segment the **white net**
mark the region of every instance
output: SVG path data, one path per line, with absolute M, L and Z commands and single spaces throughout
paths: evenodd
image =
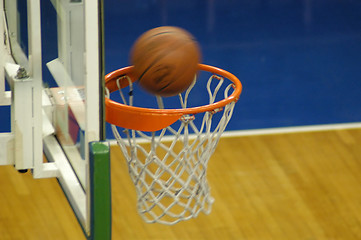
M 153 132 L 145 132 L 117 127 L 112 125 L 113 132 L 127 162 L 130 176 L 136 188 L 138 212 L 147 223 L 160 223 L 170 225 L 196 217 L 201 211 L 207 214 L 211 212 L 211 206 L 214 201 L 210 193 L 210 188 L 207 181 L 207 168 L 208 162 L 217 145 L 221 135 L 225 129 L 232 115 L 235 102 L 231 102 L 222 109 L 218 109 L 208 112 L 199 113 L 195 115 L 184 115 L 175 123 L 159 131 Z M 233 83 L 217 75 L 212 75 L 208 80 L 206 86 L 208 94 L 208 104 L 215 103 L 218 94 L 224 93 L 222 97 L 227 98 L 233 90 Z M 182 108 L 187 108 L 187 104 L 190 93 L 197 81 L 195 81 L 183 95 L 179 95 L 179 101 Z M 133 105 L 133 94 L 130 94 L 127 100 L 122 89 L 119 91 L 123 104 Z M 164 108 L 163 99 L 157 96 L 158 108 Z M 129 79 L 129 92 L 134 92 L 132 83 Z

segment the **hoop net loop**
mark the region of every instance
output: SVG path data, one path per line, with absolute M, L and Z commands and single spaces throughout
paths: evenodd
M 126 159 L 130 176 L 136 188 L 138 212 L 147 223 L 160 223 L 169 225 L 196 217 L 201 212 L 209 214 L 211 210 L 211 206 L 214 201 L 210 193 L 210 188 L 207 181 L 207 170 L 208 162 L 216 147 L 221 135 L 224 131 L 232 115 L 235 104 L 238 99 L 242 89 L 240 81 L 233 75 L 221 69 L 201 64 L 199 69 L 210 73 L 209 81 L 204 81 L 208 96 L 208 103 L 199 107 L 189 107 L 193 91 L 202 80 L 195 79 L 191 86 L 182 94 L 178 95 L 180 108 L 176 109 L 165 109 L 163 99 L 157 95 L 156 100 L 158 108 L 144 108 L 133 106 L 134 99 L 133 88 L 133 83 L 136 79 L 132 76 L 132 67 L 123 68 L 107 75 L 106 80 L 106 120 L 111 123 L 114 136 Z M 110 99 L 111 92 L 119 91 L 121 104 Z M 129 94 L 123 94 L 126 88 Z

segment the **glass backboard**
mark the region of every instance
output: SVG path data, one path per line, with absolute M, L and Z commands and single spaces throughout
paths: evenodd
M 90 191 L 91 187 L 89 178 L 89 143 L 105 140 L 103 105 L 103 78 L 104 74 L 102 20 L 102 0 L 38 0 L 33 1 L 21 0 L 2 0 L 4 5 L 5 40 L 12 62 L 7 61 L 8 73 L 15 66 L 15 80 L 10 85 L 19 85 L 18 89 L 29 89 L 29 99 L 30 116 L 34 121 L 29 134 L 33 149 L 42 149 L 48 161 L 56 165 L 44 165 L 40 157 L 35 154 L 36 150 L 32 151 L 32 157 L 22 156 L 29 164 L 17 168 L 32 169 L 36 177 L 50 177 L 56 175 L 84 231 L 88 236 L 91 230 L 90 214 Z M 19 69 L 23 71 L 24 75 L 19 77 Z M 48 173 L 49 168 L 53 168 L 52 174 Z M 24 88 L 26 81 L 29 88 Z M 14 98 L 21 99 L 21 95 L 17 98 L 14 93 Z

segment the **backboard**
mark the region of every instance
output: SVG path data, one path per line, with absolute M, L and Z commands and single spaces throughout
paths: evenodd
M 103 156 L 108 144 L 99 142 L 105 140 L 105 124 L 103 111 L 104 101 L 103 78 L 104 74 L 102 20 L 102 0 L 37 0 L 33 1 L 21 0 L 1 0 L 0 10 L 0 41 L 5 44 L 1 46 L 0 99 L 1 105 L 11 105 L 11 132 L 0 134 L 0 142 L 5 144 L 7 153 L 0 157 L 0 165 L 13 164 L 19 170 L 31 169 L 34 178 L 57 177 L 87 237 L 91 237 L 94 219 L 91 218 L 93 213 L 94 182 L 92 178 L 93 160 L 98 158 L 93 154 L 100 151 Z M 12 90 L 5 92 L 5 78 Z M 45 153 L 47 161 L 42 160 Z

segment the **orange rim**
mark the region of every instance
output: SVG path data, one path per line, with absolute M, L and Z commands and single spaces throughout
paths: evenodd
M 105 102 L 106 122 L 125 128 L 143 131 L 157 131 L 171 125 L 184 115 L 192 115 L 221 108 L 232 102 L 237 102 L 242 90 L 242 85 L 238 78 L 232 74 L 222 69 L 204 64 L 199 64 L 199 69 L 205 71 L 225 77 L 233 82 L 235 90 L 229 97 L 212 104 L 197 107 L 182 109 L 161 109 L 145 108 L 130 106 L 116 102 L 106 97 Z M 117 79 L 123 76 L 128 75 L 133 82 L 137 79 L 131 77 L 133 66 L 129 66 L 110 73 L 105 76 L 105 85 L 108 89 L 110 93 L 118 90 Z M 128 86 L 128 81 L 124 81 L 119 83 L 122 88 Z

